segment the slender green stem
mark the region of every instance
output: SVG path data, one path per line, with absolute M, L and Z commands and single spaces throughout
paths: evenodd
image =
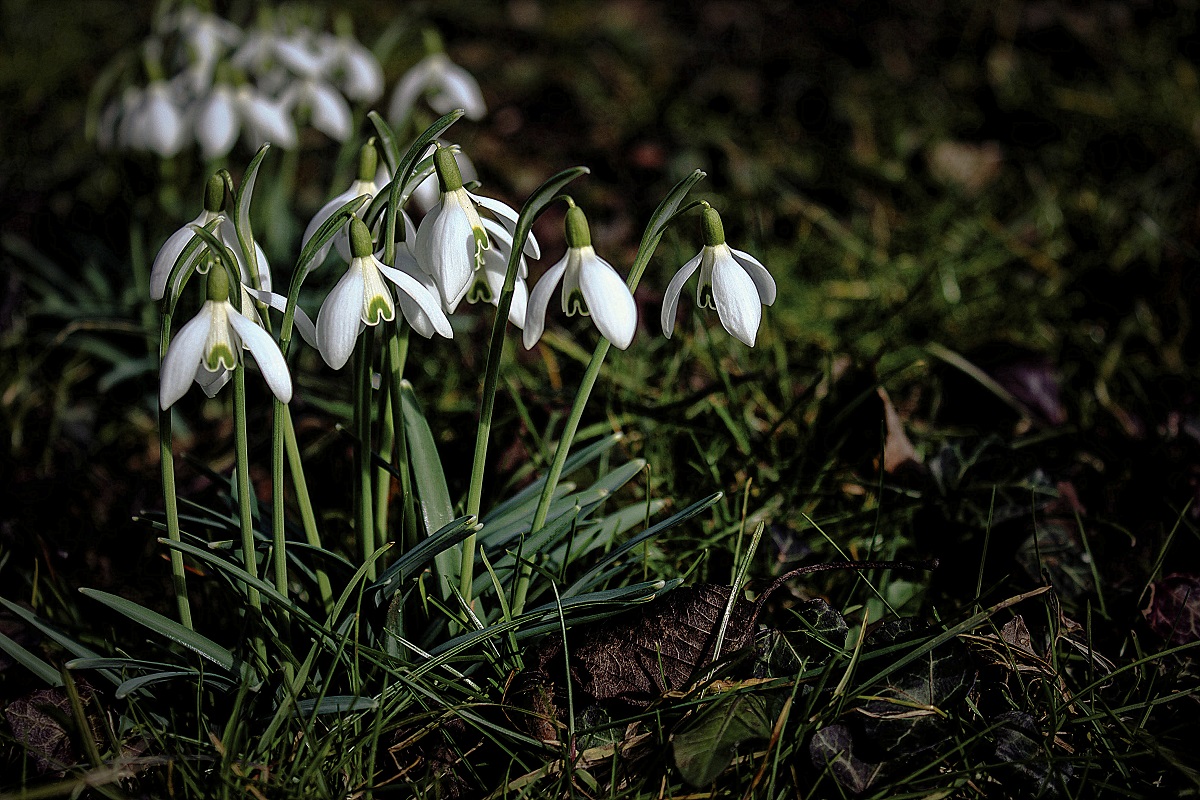
M 534 223 L 550 204 L 561 189 L 573 180 L 588 172 L 585 167 L 575 167 L 563 171 L 544 182 L 530 197 L 523 206 L 515 229 L 504 282 L 493 323 L 480 402 L 480 409 L 466 509 L 468 515 L 478 517 L 480 512 L 483 480 L 505 338 L 512 298 L 523 250 Z M 476 544 L 476 535 L 473 531 L 463 543 L 460 573 L 460 591 L 467 605 L 471 604 Z
M 159 409 L 160 463 L 168 537 L 173 542 L 180 542 L 181 538 L 173 459 L 172 413 L 170 409 Z M 193 624 L 186 584 L 186 575 L 182 553 L 171 547 L 170 556 L 173 588 L 181 624 L 193 630 Z M 160 332 L 160 363 L 167 353 L 170 337 L 171 314 L 163 313 Z
M 356 347 L 355 364 L 355 431 L 358 439 L 356 448 L 358 467 L 358 534 L 363 562 L 369 562 L 376 549 L 374 530 L 374 513 L 372 497 L 371 452 L 371 355 L 372 331 L 366 331 L 360 336 Z M 374 565 L 368 569 L 368 578 L 372 580 L 376 577 Z
M 285 412 L 285 404 L 276 397 L 273 402 L 272 451 L 273 522 L 272 529 L 272 563 L 275 588 L 284 597 L 288 597 L 288 575 L 286 551 L 284 474 L 284 428 L 282 420 Z M 280 609 L 281 613 L 286 619 L 286 611 Z
M 389 508 L 391 496 L 392 473 L 383 465 L 376 467 L 375 478 L 375 525 L 376 547 L 381 546 L 388 541 Z M 395 435 L 393 407 L 394 401 L 389 382 L 380 386 L 380 403 L 379 418 L 380 426 L 379 455 L 390 463 L 394 463 Z M 389 349 L 384 351 L 384 371 L 388 370 Z
M 596 347 L 583 376 L 572 407 L 556 448 L 535 512 L 529 535 L 533 535 L 544 526 L 552 500 L 588 401 L 611 345 L 609 341 L 602 337 Z M 635 290 L 661 237 L 661 232 L 644 239 L 628 276 L 627 285 L 631 292 Z M 517 580 L 512 611 L 514 615 L 520 614 L 525 606 L 532 570 L 528 565 L 522 565 Z
M 392 402 L 393 428 L 396 438 L 397 461 L 403 506 L 404 527 L 401 542 L 402 548 L 397 556 L 416 546 L 419 541 L 411 471 L 408 459 L 407 438 L 404 424 L 402 394 L 401 389 L 409 346 L 410 326 L 398 322 L 388 341 L 388 370 Z
M 258 577 L 252 514 L 254 500 L 250 481 L 249 468 L 245 378 L 245 365 L 239 361 L 233 373 L 234 393 L 234 410 L 236 477 L 244 568 L 251 577 Z M 257 589 L 247 585 L 247 598 L 250 606 L 257 616 L 261 615 L 261 598 Z M 254 642 L 255 649 L 266 668 L 265 648 L 260 636 L 255 633 Z M 258 625 L 258 619 L 252 623 Z
M 284 431 L 286 454 L 307 543 L 313 547 L 323 549 L 315 514 L 307 487 L 306 478 L 289 406 L 283 405 L 282 424 Z M 334 600 L 331 584 L 326 570 L 317 567 L 316 575 L 323 608 L 327 611 L 332 607 Z

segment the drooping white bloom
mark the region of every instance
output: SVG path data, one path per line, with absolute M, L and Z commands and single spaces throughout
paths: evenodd
M 171 86 L 164 81 L 155 81 L 140 92 L 126 95 L 131 101 L 121 125 L 119 137 L 122 144 L 130 149 L 150 151 L 163 158 L 172 157 L 182 150 L 187 141 L 187 133 L 184 123 L 183 112 L 177 103 Z
M 348 35 L 335 36 L 322 33 L 318 38 L 318 49 L 325 54 L 324 67 L 326 76 L 340 88 L 347 98 L 357 101 L 373 102 L 383 95 L 384 87 L 384 76 L 382 67 L 372 51 Z
M 295 149 L 298 144 L 298 137 L 295 124 L 285 104 L 266 95 L 249 86 L 244 85 L 238 88 L 235 98 L 239 114 L 245 126 L 245 130 L 252 147 L 256 149 L 267 142 L 286 150 Z
M 427 97 L 430 107 L 439 114 L 445 114 L 457 108 L 464 108 L 468 119 L 479 120 L 486 114 L 486 105 L 478 83 L 470 73 L 450 60 L 444 52 L 436 52 L 427 56 L 407 71 L 394 91 L 389 105 L 388 118 L 398 128 L 409 116 L 417 99 L 423 94 Z
M 205 98 L 200 101 L 195 120 L 195 134 L 205 160 L 211 160 L 225 156 L 231 151 L 237 139 L 240 127 L 240 123 L 234 90 L 226 84 L 216 84 Z
M 494 246 L 484 251 L 482 266 L 475 271 L 475 276 L 466 296 L 468 302 L 487 302 L 498 307 L 503 288 L 509 259 L 512 249 L 512 234 L 494 220 L 484 218 L 482 222 L 489 235 Z M 518 328 L 524 328 L 529 294 L 526 281 L 528 275 L 528 265 L 522 252 L 515 280 L 508 320 Z
M 152 264 L 150 279 L 150 295 L 153 300 L 160 300 L 165 296 L 168 278 L 177 260 L 195 236 L 195 227 L 202 227 L 219 218 L 217 234 L 224 244 L 232 250 L 238 262 L 242 281 L 251 284 L 250 270 L 243 256 L 235 227 L 231 221 L 220 214 L 224 201 L 224 184 L 219 175 L 213 175 L 206 186 L 203 210 L 199 216 L 173 233 L 161 247 Z M 268 291 L 272 288 L 269 263 L 261 247 L 254 242 L 259 287 Z
M 568 316 L 578 313 L 591 316 L 601 334 L 619 349 L 626 349 L 632 341 L 637 326 L 637 308 L 629 289 L 611 265 L 596 254 L 592 246 L 586 218 L 581 209 L 573 205 L 567 211 L 566 229 L 568 248 L 563 258 L 543 275 L 530 295 L 522 339 L 526 349 L 532 348 L 544 331 L 546 314 L 550 299 L 559 282 L 563 283 L 562 308 Z
M 698 307 L 715 308 L 724 328 L 743 343 L 753 347 L 761 320 L 763 305 L 772 305 L 776 297 L 776 284 L 764 266 L 750 254 L 729 247 L 726 243 L 721 218 L 716 210 L 706 206 L 703 212 L 704 244 L 700 253 L 685 264 L 672 278 L 665 293 L 661 317 L 662 328 L 667 339 L 672 335 L 679 298 L 686 281 L 699 269 L 700 275 L 696 296 Z
M 265 380 L 275 396 L 285 403 L 291 400 L 292 385 L 286 362 L 274 339 L 255 321 L 239 312 L 229 301 L 229 281 L 223 269 L 212 270 L 208 283 L 208 298 L 197 315 L 182 327 L 171 342 L 161 367 L 160 408 L 167 409 L 183 396 L 193 381 L 197 382 L 210 397 L 227 381 L 229 372 L 235 367 L 243 349 L 248 349 L 254 357 Z
M 437 333 L 448 338 L 452 338 L 452 329 L 436 298 L 418 281 L 403 271 L 383 265 L 373 254 L 370 232 L 360 218 L 352 217 L 351 222 L 350 241 L 352 258 L 346 272 L 326 298 L 318 314 L 316 329 L 318 347 L 326 363 L 338 370 L 348 361 L 358 336 L 366 328 L 395 318 L 395 304 L 391 291 L 384 282 L 384 277 L 395 284 L 407 298 L 401 302 L 402 311 L 407 314 L 409 299 L 424 313 Z M 414 329 L 421 333 L 423 328 L 414 323 Z
M 309 109 L 312 126 L 339 142 L 350 137 L 352 126 L 352 114 L 346 99 L 324 79 L 327 55 L 315 48 L 308 37 L 297 36 L 276 41 L 275 51 L 281 62 L 297 76 L 281 99 L 284 106 L 294 109 Z
M 422 220 L 418 228 L 414 250 L 419 265 L 435 279 L 445 309 L 453 312 L 470 288 L 475 271 L 482 267 L 485 251 L 491 246 L 488 234 L 478 211 L 480 207 L 494 214 L 509 232 L 510 239 L 518 218 L 514 210 L 502 202 L 468 192 L 463 186 L 462 179 L 453 155 L 448 148 L 440 147 L 433 154 L 441 192 L 440 200 Z M 535 259 L 539 255 L 536 242 L 531 236 L 523 251 Z

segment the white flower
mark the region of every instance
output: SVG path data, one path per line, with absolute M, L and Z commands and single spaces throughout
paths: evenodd
M 627 349 L 636 331 L 637 308 L 629 289 L 611 265 L 596 254 L 592 246 L 586 218 L 581 209 L 573 205 L 567 211 L 566 226 L 568 248 L 565 256 L 542 276 L 530 295 L 523 334 L 523 342 L 526 349 L 532 348 L 544 331 L 545 317 L 551 296 L 559 282 L 563 281 L 562 308 L 568 316 L 578 313 L 591 316 L 601 334 L 619 349 Z
M 512 233 L 491 219 L 482 219 L 483 224 L 495 246 L 484 251 L 482 267 L 477 269 L 471 286 L 466 296 L 468 302 L 488 302 L 498 307 L 503 287 L 512 246 Z M 515 281 L 509 314 L 509 321 L 520 329 L 524 327 L 529 294 L 526 282 L 528 275 L 528 265 L 522 252 Z M 531 233 L 530 240 L 537 244 Z
M 151 151 L 162 158 L 172 157 L 182 150 L 188 139 L 181 108 L 177 104 L 170 85 L 163 81 L 155 81 L 140 92 L 125 94 L 126 109 L 119 135 L 120 142 L 131 149 Z
M 251 283 L 249 268 L 243 257 L 235 226 L 220 213 L 224 200 L 224 185 L 219 175 L 213 175 L 206 187 L 204 208 L 199 216 L 173 233 L 161 247 L 152 264 L 150 280 L 150 295 L 153 300 L 160 300 L 165 296 L 167 281 L 176 262 L 184 250 L 195 236 L 195 226 L 203 227 L 216 219 L 220 219 L 217 234 L 224 244 L 232 250 L 238 262 L 242 281 L 246 283 Z M 260 288 L 269 291 L 271 287 L 270 267 L 262 248 L 255 242 L 255 256 Z
M 419 265 L 434 278 L 446 309 L 453 313 L 471 286 L 475 271 L 482 266 L 485 251 L 490 247 L 490 240 L 476 207 L 481 207 L 495 214 L 511 235 L 517 223 L 517 212 L 502 202 L 470 193 L 465 189 L 453 155 L 448 148 L 439 147 L 435 152 L 434 159 L 442 193 L 439 201 L 423 219 L 418 227 L 414 251 Z M 536 241 L 531 237 L 524 250 L 531 257 L 538 258 Z
M 465 69 L 453 63 L 445 53 L 439 52 L 427 56 L 407 71 L 394 91 L 389 105 L 388 118 L 397 128 L 408 118 L 418 97 L 426 93 L 430 107 L 439 114 L 445 114 L 457 108 L 464 108 L 468 119 L 479 120 L 486 114 L 486 105 L 478 83 Z
M 335 82 L 350 100 L 373 102 L 382 96 L 384 88 L 384 76 L 382 68 L 372 51 L 349 35 L 335 36 L 322 33 L 318 38 L 319 49 L 325 54 L 325 74 Z
M 233 89 L 226 84 L 217 84 L 212 89 L 208 96 L 201 101 L 196 117 L 195 126 L 195 134 L 203 156 L 207 161 L 225 156 L 230 152 L 236 142 L 240 127 L 240 122 Z
M 251 145 L 255 150 L 264 143 L 269 142 L 286 150 L 295 149 L 298 144 L 298 137 L 295 125 L 285 104 L 273 99 L 249 86 L 241 86 L 237 91 L 235 98 L 239 115 L 243 121 Z
M 369 143 L 360 148 L 358 175 L 349 188 L 328 201 L 313 217 L 304 231 L 301 248 L 305 247 L 324 223 L 349 201 L 364 195 L 368 196 L 368 203 L 379 192 L 379 179 L 387 180 L 386 168 L 380 173 L 377 169 L 377 153 L 373 144 Z M 320 265 L 325 259 L 331 247 L 335 246 L 344 261 L 348 263 L 351 259 L 348 234 L 350 226 L 348 222 L 316 255 L 311 264 L 311 268 Z M 405 242 L 411 243 L 415 240 L 416 229 L 408 215 L 401 210 L 399 223 L 404 226 Z M 366 208 L 366 202 L 357 213 L 360 219 Z
M 310 109 L 312 126 L 338 141 L 344 141 L 350 136 L 352 127 L 352 114 L 346 99 L 333 87 L 322 79 L 327 57 L 313 47 L 309 39 L 301 36 L 276 41 L 275 51 L 281 62 L 298 77 L 282 97 L 282 105 L 291 108 Z
M 749 346 L 754 346 L 762 314 L 762 305 L 772 305 L 776 297 L 776 284 L 763 265 L 750 254 L 728 247 L 719 214 L 710 207 L 705 207 L 703 220 L 705 244 L 700 253 L 689 261 L 674 275 L 665 293 L 661 318 L 664 335 L 669 339 L 674 328 L 677 305 L 684 284 L 696 270 L 701 270 L 697 291 L 697 306 L 716 309 L 723 328 Z
M 401 309 L 411 321 L 409 299 L 424 313 L 437 333 L 448 338 L 453 337 L 449 322 L 434 296 L 418 281 L 404 271 L 387 267 L 373 255 L 370 231 L 362 221 L 355 217 L 351 221 L 350 241 L 352 258 L 347 271 L 327 297 L 318 314 L 316 329 L 318 347 L 326 363 L 338 370 L 348 361 L 358 336 L 366 327 L 395 319 L 394 298 L 384 281 L 385 277 L 402 290 Z M 414 331 L 423 332 L 414 322 Z
M 197 315 L 182 327 L 171 342 L 161 367 L 160 406 L 165 410 L 183 396 L 192 382 L 197 382 L 210 397 L 228 380 L 228 374 L 235 366 L 243 348 L 251 351 L 269 387 L 278 399 L 285 403 L 291 400 L 292 385 L 286 362 L 275 341 L 257 322 L 239 312 L 229 301 L 229 281 L 223 269 L 212 270 L 208 283 L 208 298 Z

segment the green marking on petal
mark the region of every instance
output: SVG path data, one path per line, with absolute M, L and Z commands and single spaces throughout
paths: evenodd
M 489 303 L 493 302 L 493 295 L 490 287 L 486 281 L 482 276 L 477 276 L 468 292 L 467 297 L 468 302 L 472 303 L 476 303 L 480 302 Z
M 475 260 L 476 268 L 482 268 L 484 260 L 484 252 L 490 249 L 490 241 L 485 230 L 481 227 L 473 227 L 472 231 L 475 243 Z
M 589 316 L 589 309 L 582 293 L 579 289 L 571 292 L 567 299 L 567 316 L 573 316 L 578 313 L 584 316 Z
M 384 320 L 390 320 L 394 318 L 394 313 L 392 308 L 385 297 L 377 295 L 369 300 L 364 311 L 363 320 L 367 325 L 373 326 L 377 325 Z
M 215 372 L 222 368 L 227 369 L 233 369 L 236 364 L 236 359 L 234 354 L 223 341 L 214 345 L 207 354 L 205 365 L 208 371 Z
M 707 308 L 716 309 L 715 298 L 713 292 L 711 283 L 704 283 L 699 288 L 698 306 L 702 308 Z

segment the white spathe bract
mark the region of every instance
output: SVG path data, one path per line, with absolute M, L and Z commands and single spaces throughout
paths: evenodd
M 165 410 L 183 396 L 193 381 L 198 382 L 209 397 L 213 396 L 228 379 L 229 371 L 234 368 L 243 348 L 250 350 L 272 392 L 282 402 L 289 403 L 292 393 L 292 384 L 285 360 L 274 339 L 258 324 L 240 313 L 226 300 L 206 300 L 199 313 L 176 334 L 162 363 L 160 390 L 160 407 Z
M 705 245 L 699 254 L 686 263 L 672 278 L 665 293 L 661 317 L 665 337 L 670 338 L 674 329 L 677 306 L 684 284 L 699 268 L 700 274 L 696 297 L 698 306 L 715 308 L 724 328 L 743 343 L 753 347 L 762 316 L 762 305 L 772 305 L 776 297 L 776 284 L 764 266 L 751 255 L 723 244 Z
M 318 348 L 327 364 L 334 369 L 340 369 L 349 359 L 358 336 L 366 327 L 393 320 L 395 315 L 395 304 L 391 291 L 384 282 L 385 277 L 397 286 L 426 315 L 434 331 L 447 338 L 453 337 L 449 321 L 433 295 L 410 275 L 382 264 L 374 254 L 352 258 L 346 272 L 322 304 L 316 323 L 316 335 Z M 423 332 L 428 328 L 414 324 L 414 329 L 427 336 L 432 334 Z M 407 300 L 401 304 L 402 312 L 407 308 Z
M 457 108 L 464 109 L 468 118 L 474 120 L 482 119 L 487 109 L 478 83 L 470 73 L 450 60 L 445 53 L 439 52 L 428 55 L 406 72 L 394 91 L 389 105 L 388 120 L 397 127 L 408 118 L 418 97 L 425 94 L 432 109 L 441 116 Z
M 523 344 L 528 350 L 539 340 L 544 330 L 546 312 L 552 295 L 559 282 L 563 281 L 562 308 L 568 316 L 578 313 L 590 315 L 602 335 L 619 349 L 626 349 L 632 341 L 637 326 L 637 308 L 629 289 L 612 266 L 596 254 L 593 247 L 589 245 L 582 247 L 569 247 L 565 256 L 542 276 L 530 295 L 523 334 Z

